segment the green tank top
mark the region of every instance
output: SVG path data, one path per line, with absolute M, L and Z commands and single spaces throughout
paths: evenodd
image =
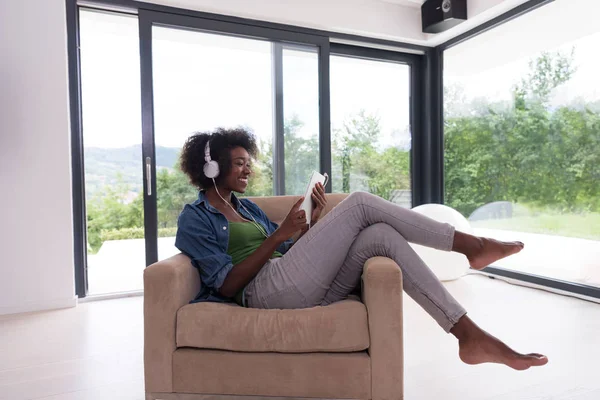
M 229 241 L 227 254 L 231 256 L 233 265 L 237 265 L 258 249 L 262 243 L 267 239 L 265 237 L 261 232 L 252 222 L 229 222 Z M 238 304 L 242 306 L 243 288 L 235 295 L 235 299 Z M 282 257 L 282 253 L 275 251 L 271 258 Z

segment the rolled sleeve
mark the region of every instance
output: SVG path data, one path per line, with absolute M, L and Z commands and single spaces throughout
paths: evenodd
M 277 249 L 278 252 L 282 254 L 284 254 L 290 249 L 294 242 L 294 240 L 292 239 L 288 239 L 280 245 Z
M 213 286 L 216 290 L 220 290 L 225 280 L 225 279 L 229 273 L 233 268 L 234 265 L 231 262 L 219 269 L 214 280 L 214 282 Z
M 193 264 L 199 271 L 202 284 L 210 288 L 220 289 L 227 275 L 233 267 L 232 260 L 230 256 L 224 251 L 218 241 L 216 233 L 210 221 L 193 210 L 188 209 L 184 209 L 179 218 L 175 245 L 182 252 L 191 258 Z

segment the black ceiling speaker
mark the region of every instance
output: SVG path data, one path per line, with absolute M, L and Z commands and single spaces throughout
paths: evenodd
M 422 14 L 422 28 L 424 33 L 439 33 L 447 30 L 467 20 L 467 0 L 426 0 L 421 8 Z

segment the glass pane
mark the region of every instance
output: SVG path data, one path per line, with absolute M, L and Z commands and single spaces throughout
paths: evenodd
M 245 127 L 254 133 L 259 141 L 261 154 L 255 165 L 246 196 L 273 195 L 272 172 L 272 149 L 273 125 L 271 44 L 267 42 L 164 27 L 153 27 L 153 53 L 155 136 L 157 163 L 158 249 L 159 259 L 163 259 L 180 252 L 174 246 L 177 218 L 185 204 L 196 199 L 198 194 L 178 167 L 178 157 L 183 144 L 191 133 L 199 131 L 210 131 L 218 127 Z
M 407 208 L 411 207 L 410 155 L 411 143 L 410 120 L 410 67 L 403 64 L 338 56 L 331 56 L 331 112 L 332 134 L 332 183 L 334 192 L 367 191 Z
M 289 195 L 304 195 L 308 181 L 313 171 L 320 171 L 319 160 L 319 93 L 318 70 L 318 53 L 316 49 L 306 48 L 308 49 L 296 48 L 292 49 L 284 48 L 283 53 L 284 125 L 285 181 L 285 193 Z
M 80 17 L 82 111 L 87 221 L 89 295 L 143 289 L 142 272 L 145 267 L 145 249 L 143 216 L 141 132 L 141 125 L 138 26 L 137 19 L 133 17 L 81 10 Z
M 600 61 L 600 27 L 591 11 L 584 13 L 570 0 L 558 0 L 446 51 L 444 56 L 445 108 L 445 172 L 446 202 L 469 218 L 477 234 L 505 240 L 522 240 L 526 247 L 520 254 L 500 261 L 496 266 L 521 272 L 600 287 L 600 184 Z M 564 21 L 578 21 L 564 30 L 555 28 L 564 25 Z M 585 2 L 584 8 L 591 8 L 591 2 Z

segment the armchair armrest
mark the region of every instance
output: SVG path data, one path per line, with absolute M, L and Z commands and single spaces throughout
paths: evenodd
M 365 264 L 363 271 L 362 299 L 367 309 L 370 338 L 370 344 L 369 353 L 371 358 L 372 378 L 372 398 L 379 400 L 399 400 L 403 398 L 403 291 L 402 273 L 398 265 L 392 259 L 381 257 L 376 257 L 368 260 Z
M 176 348 L 176 321 L 177 311 L 195 297 L 200 289 L 200 278 L 197 270 L 193 266 L 189 258 L 181 253 L 168 259 L 156 263 L 146 268 L 144 272 L 144 350 L 145 382 L 146 392 L 172 392 L 172 355 Z

